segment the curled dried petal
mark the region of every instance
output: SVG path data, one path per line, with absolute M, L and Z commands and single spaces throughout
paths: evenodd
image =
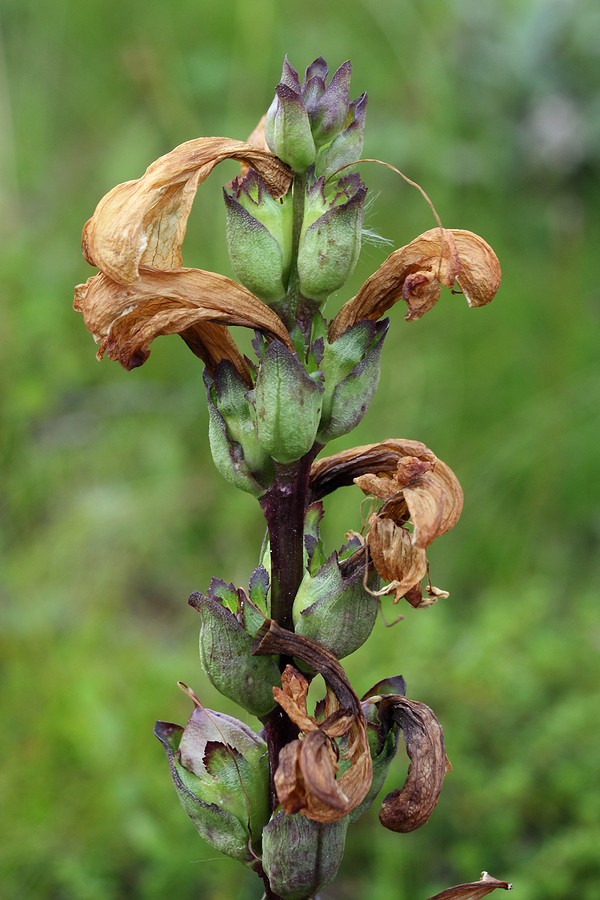
M 481 875 L 481 880 L 477 882 L 467 883 L 461 884 L 447 889 L 433 896 L 428 900 L 480 900 L 496 889 L 512 890 L 512 884 L 505 881 L 501 881 L 495 878 L 484 871 Z
M 101 273 L 76 288 L 74 308 L 83 313 L 86 326 L 99 344 L 98 359 L 106 353 L 128 369 L 141 365 L 148 358 L 150 342 L 159 335 L 180 333 L 192 350 L 213 366 L 222 358 L 230 359 L 242 375 L 246 372 L 245 365 L 232 339 L 220 327 L 215 333 L 215 325 L 240 325 L 261 330 L 270 336 L 279 338 L 289 349 L 293 349 L 285 326 L 274 312 L 246 289 L 225 276 L 203 270 L 183 268 L 173 271 L 142 269 L 137 283 L 127 286 L 121 285 Z
M 300 659 L 321 674 L 335 698 L 329 696 L 326 706 L 327 718 L 319 723 L 306 713 L 306 694 L 300 673 L 286 671 L 282 679 L 282 690 L 274 688 L 274 696 L 292 719 L 304 732 L 304 739 L 287 744 L 280 753 L 279 760 L 283 760 L 285 767 L 280 776 L 275 775 L 275 784 L 280 802 L 289 797 L 290 807 L 315 821 L 332 822 L 343 817 L 359 806 L 367 794 L 372 782 L 372 764 L 364 715 L 360 702 L 336 657 L 316 642 L 281 628 L 276 622 L 267 620 L 257 634 L 253 647 L 253 653 L 260 655 L 276 653 Z M 334 750 L 333 738 L 340 738 L 340 756 L 350 764 L 340 777 L 335 780 L 335 792 L 329 780 L 338 770 L 332 765 L 329 747 Z M 327 737 L 310 738 L 309 751 L 303 755 L 297 745 L 306 742 L 311 735 L 318 732 Z M 318 764 L 325 766 L 325 773 L 320 775 L 312 769 Z M 304 806 L 296 806 L 302 796 Z M 279 794 L 279 783 L 283 793 Z
M 350 327 L 362 320 L 377 320 L 400 299 L 405 300 L 408 308 L 406 320 L 418 319 L 437 302 L 443 286 L 451 288 L 457 280 L 471 306 L 483 306 L 492 300 L 499 286 L 501 275 L 500 265 L 492 248 L 479 235 L 463 230 L 434 228 L 421 235 L 407 245 L 393 252 L 363 285 L 355 296 L 345 304 L 331 323 L 329 330 L 329 340 L 334 341 Z
M 117 282 L 127 285 L 137 280 L 141 266 L 164 270 L 179 268 L 182 262 L 181 249 L 191 208 L 197 189 L 217 164 L 226 159 L 236 159 L 256 169 L 270 192 L 277 198 L 285 194 L 293 177 L 288 167 L 266 150 L 244 142 L 221 137 L 207 137 L 185 142 L 151 164 L 142 177 L 116 186 L 101 200 L 83 230 L 83 248 L 86 259 Z
M 347 814 L 348 799 L 341 790 L 336 778 L 338 767 L 338 761 L 334 743 L 323 730 L 317 729 L 307 734 L 303 740 L 294 740 L 283 747 L 279 754 L 278 767 L 274 777 L 274 782 L 278 798 L 284 811 L 289 814 L 300 812 L 309 818 L 321 822 L 332 821 Z
M 311 466 L 310 481 L 312 503 L 341 487 L 351 485 L 358 477 L 370 473 L 387 473 L 392 474 L 396 472 L 400 461 L 403 457 L 416 458 L 423 461 L 434 463 L 437 459 L 434 453 L 421 442 L 401 439 L 388 439 L 381 442 L 355 447 L 315 461 Z
M 425 550 L 413 546 L 410 532 L 393 521 L 373 514 L 369 520 L 370 528 L 366 539 L 374 566 L 381 577 L 391 583 L 379 593 L 388 593 L 395 592 L 395 602 L 399 601 L 413 587 L 420 584 L 427 571 L 427 559 Z
M 443 732 L 439 722 L 430 708 L 424 704 L 401 696 L 389 695 L 381 700 L 380 708 L 391 715 L 403 732 L 410 763 L 406 780 L 402 788 L 387 795 L 383 802 L 379 818 L 384 827 L 396 832 L 409 832 L 423 825 L 429 818 L 438 801 L 444 778 L 449 766 L 445 751 Z
M 433 470 L 425 472 L 411 484 L 402 487 L 402 496 L 407 506 L 414 526 L 413 543 L 416 547 L 425 548 L 437 537 L 454 527 L 462 512 L 464 497 L 460 483 L 451 469 L 437 458 Z M 379 513 L 383 516 L 387 515 L 385 503 Z

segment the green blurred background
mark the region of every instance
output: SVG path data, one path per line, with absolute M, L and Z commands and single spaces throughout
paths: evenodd
M 490 307 L 472 311 L 448 292 L 429 316 L 411 325 L 394 309 L 379 394 L 359 428 L 330 449 L 399 436 L 422 440 L 455 469 L 466 493 L 460 525 L 431 549 L 433 579 L 452 596 L 426 612 L 404 609 L 405 621 L 388 630 L 379 621 L 372 639 L 346 662 L 359 694 L 386 674 L 404 673 L 411 696 L 431 704 L 443 723 L 454 768 L 430 823 L 412 835 L 394 835 L 379 827 L 376 807 L 354 827 L 338 881 L 322 897 L 418 900 L 455 882 L 475 879 L 483 868 L 514 882 L 517 900 L 596 900 L 600 895 L 599 671 L 600 627 L 597 600 L 600 570 L 598 287 L 600 112 L 600 9 L 594 0 L 408 0 L 160 2 L 156 0 L 2 0 L 0 59 L 0 222 L 2 441 L 1 767 L 0 895 L 9 898 L 96 900 L 115 898 L 259 898 L 259 880 L 201 843 L 177 802 L 161 748 L 151 733 L 155 718 L 185 722 L 190 704 L 174 685 L 179 678 L 192 685 L 207 704 L 236 713 L 208 685 L 198 667 L 195 614 L 185 602 L 192 589 L 205 589 L 212 574 L 244 584 L 257 561 L 263 526 L 256 502 L 226 485 L 211 466 L 200 364 L 177 338 L 157 340 L 148 365 L 128 375 L 112 362 L 96 363 L 92 339 L 71 307 L 73 285 L 90 275 L 79 249 L 81 227 L 103 193 L 185 139 L 201 135 L 247 136 L 270 101 L 285 51 L 300 69 L 322 53 L 334 68 L 349 56 L 354 66 L 353 97 L 368 89 L 370 100 L 365 153 L 396 164 L 426 188 L 446 225 L 478 231 L 496 248 L 504 269 L 503 287 Z M 417 192 L 381 167 L 362 167 L 372 198 L 367 225 L 400 246 L 434 223 Z M 202 187 L 184 246 L 185 262 L 229 274 L 220 185 L 237 171 L 226 163 Z M 360 492 L 347 489 L 328 503 L 327 536 L 331 549 L 360 521 Z M 348 289 L 329 302 L 333 312 L 390 251 L 369 244 Z M 390 787 L 403 779 L 404 762 L 397 760 Z

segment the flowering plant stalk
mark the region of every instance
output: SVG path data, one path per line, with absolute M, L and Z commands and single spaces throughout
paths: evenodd
M 323 314 L 324 301 L 348 282 L 362 247 L 366 188 L 356 169 L 363 147 L 367 94 L 349 101 L 350 63 L 346 61 L 329 80 L 325 60 L 314 60 L 301 80 L 286 58 L 273 103 L 247 142 L 218 137 L 192 139 L 154 162 L 141 178 L 118 185 L 101 200 L 83 232 L 84 255 L 100 272 L 75 289 L 75 306 L 99 344 L 98 359 L 106 354 L 129 370 L 145 363 L 155 336 L 178 333 L 204 365 L 210 445 L 216 469 L 235 487 L 256 496 L 266 520 L 269 541 L 246 589 L 214 578 L 205 593 L 194 592 L 188 602 L 199 614 L 201 667 L 216 689 L 259 719 L 261 731 L 207 708 L 185 684 L 194 708 L 186 727 L 157 721 L 155 732 L 166 752 L 177 795 L 202 838 L 258 872 L 267 898 L 309 899 L 334 879 L 343 855 L 347 828 L 375 801 L 403 736 L 410 762 L 405 783 L 382 800 L 380 824 L 398 833 L 421 827 L 434 811 L 448 766 L 441 725 L 429 707 L 407 696 L 403 677 L 394 675 L 357 695 L 339 661 L 369 639 L 383 595 L 422 609 L 448 594 L 431 584 L 427 559 L 428 544 L 455 525 L 463 508 L 461 486 L 451 469 L 419 441 L 392 438 L 328 455 L 322 453 L 328 442 L 351 431 L 363 417 L 377 389 L 382 348 L 390 322 L 382 316 L 399 300 L 406 304 L 406 320 L 417 320 L 435 305 L 443 287 L 462 291 L 471 307 L 489 303 L 500 285 L 500 267 L 492 248 L 476 234 L 439 225 L 392 253 L 330 321 Z M 217 273 L 184 267 L 181 252 L 187 220 L 198 187 L 225 158 L 240 161 L 240 174 L 224 188 L 227 244 L 237 282 Z M 350 533 L 341 547 L 328 556 L 319 535 L 325 496 L 351 484 L 372 499 L 372 512 L 362 534 Z M 479 881 L 444 890 L 436 899 L 477 898 L 509 885 L 484 873 Z M 242 355 L 227 328 L 232 324 L 254 329 L 254 360 Z M 307 691 L 316 674 L 323 675 L 327 693 L 312 710 Z

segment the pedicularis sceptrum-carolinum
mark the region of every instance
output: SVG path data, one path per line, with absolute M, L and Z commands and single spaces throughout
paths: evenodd
M 369 639 L 384 594 L 420 609 L 448 595 L 430 583 L 426 547 L 458 522 L 463 491 L 451 469 L 417 440 L 388 439 L 325 456 L 326 443 L 351 431 L 361 421 L 377 390 L 382 349 L 389 323 L 383 316 L 398 300 L 406 304 L 406 320 L 416 320 L 435 305 L 443 287 L 463 293 L 471 307 L 491 302 L 500 284 L 500 265 L 490 245 L 472 232 L 436 226 L 392 253 L 330 321 L 322 314 L 323 301 L 346 285 L 361 251 L 366 188 L 357 170 L 364 142 L 367 94 L 350 101 L 350 62 L 343 63 L 328 82 L 328 65 L 320 57 L 308 67 L 302 82 L 286 58 L 271 106 L 247 142 L 217 137 L 191 139 L 152 163 L 141 178 L 118 185 L 102 199 L 82 232 L 85 257 L 100 272 L 76 288 L 75 305 L 99 345 L 98 359 L 106 354 L 129 370 L 145 363 L 155 336 L 178 333 L 203 364 L 209 415 L 209 441 L 216 468 L 230 484 L 257 497 L 269 531 L 262 560 L 244 589 L 214 578 L 205 593 L 195 592 L 188 601 L 199 614 L 201 667 L 216 689 L 261 720 L 260 732 L 227 715 L 206 709 L 187 685 L 194 708 L 186 727 L 158 721 L 154 732 L 164 746 L 179 800 L 206 842 L 257 871 L 267 898 L 309 899 L 334 879 L 343 855 L 347 827 L 372 804 L 382 786 L 402 734 L 411 761 L 404 786 L 384 797 L 379 818 L 383 826 L 397 832 L 409 832 L 426 822 L 436 805 L 448 766 L 441 726 L 428 706 L 406 697 L 404 679 L 392 676 L 357 696 L 339 662 Z M 196 190 L 222 159 L 239 160 L 241 173 L 224 188 L 227 246 L 237 281 L 213 272 L 183 267 L 181 248 Z M 352 484 L 373 499 L 363 534 L 350 534 L 340 549 L 326 554 L 319 533 L 326 495 Z M 483 873 L 481 880 L 442 891 L 437 900 L 477 898 L 509 885 Z M 232 324 L 255 330 L 253 360 L 241 354 L 228 329 Z M 326 696 L 310 710 L 307 690 L 316 673 L 325 679 Z

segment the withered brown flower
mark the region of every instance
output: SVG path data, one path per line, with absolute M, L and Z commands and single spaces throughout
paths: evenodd
M 359 806 L 367 794 L 372 782 L 372 765 L 365 720 L 361 705 L 337 659 L 318 643 L 283 629 L 273 621 L 267 621 L 257 635 L 253 652 L 260 655 L 275 653 L 297 657 L 323 676 L 326 683 L 326 696 L 320 705 L 318 719 L 307 712 L 308 679 L 289 664 L 282 675 L 282 686 L 272 688 L 277 702 L 300 731 L 299 738 L 286 744 L 280 752 L 274 779 L 278 800 L 287 814 L 300 813 L 316 822 L 333 822 L 347 815 Z
M 394 304 L 401 299 L 406 301 L 408 309 L 405 317 L 408 321 L 418 319 L 436 304 L 443 286 L 451 289 L 458 283 L 470 306 L 481 306 L 491 302 L 498 289 L 501 277 L 500 265 L 495 253 L 483 238 L 469 231 L 456 229 L 434 228 L 422 234 L 407 245 L 393 252 L 362 286 L 357 294 L 343 306 L 329 326 L 329 340 L 334 341 L 350 327 L 361 320 L 377 320 Z
M 453 527 L 460 516 L 463 504 L 463 494 L 458 480 L 450 468 L 422 443 L 408 440 L 389 439 L 382 442 L 350 449 L 314 462 L 311 471 L 311 485 L 314 499 L 318 499 L 338 487 L 355 483 L 367 494 L 384 501 L 380 509 L 369 518 L 369 529 L 365 538 L 375 569 L 388 584 L 380 593 L 395 593 L 395 602 L 404 597 L 415 607 L 426 606 L 448 594 L 428 584 L 426 597 L 422 596 L 420 584 L 428 571 L 426 548 L 437 537 Z
M 129 369 L 141 365 L 149 356 L 149 344 L 157 335 L 179 333 L 191 349 L 212 368 L 223 358 L 231 361 L 240 375 L 249 380 L 247 367 L 227 329 L 226 325 L 242 325 L 260 330 L 292 348 L 290 337 L 278 316 L 249 291 L 225 276 L 198 269 L 182 268 L 181 248 L 196 190 L 219 162 L 231 158 L 253 167 L 275 198 L 287 193 L 292 177 L 290 169 L 263 147 L 222 137 L 209 137 L 186 142 L 155 161 L 141 178 L 115 186 L 100 202 L 83 231 L 83 250 L 87 261 L 101 272 L 76 288 L 74 307 L 84 315 L 85 324 L 99 343 L 99 359 L 105 353 Z

